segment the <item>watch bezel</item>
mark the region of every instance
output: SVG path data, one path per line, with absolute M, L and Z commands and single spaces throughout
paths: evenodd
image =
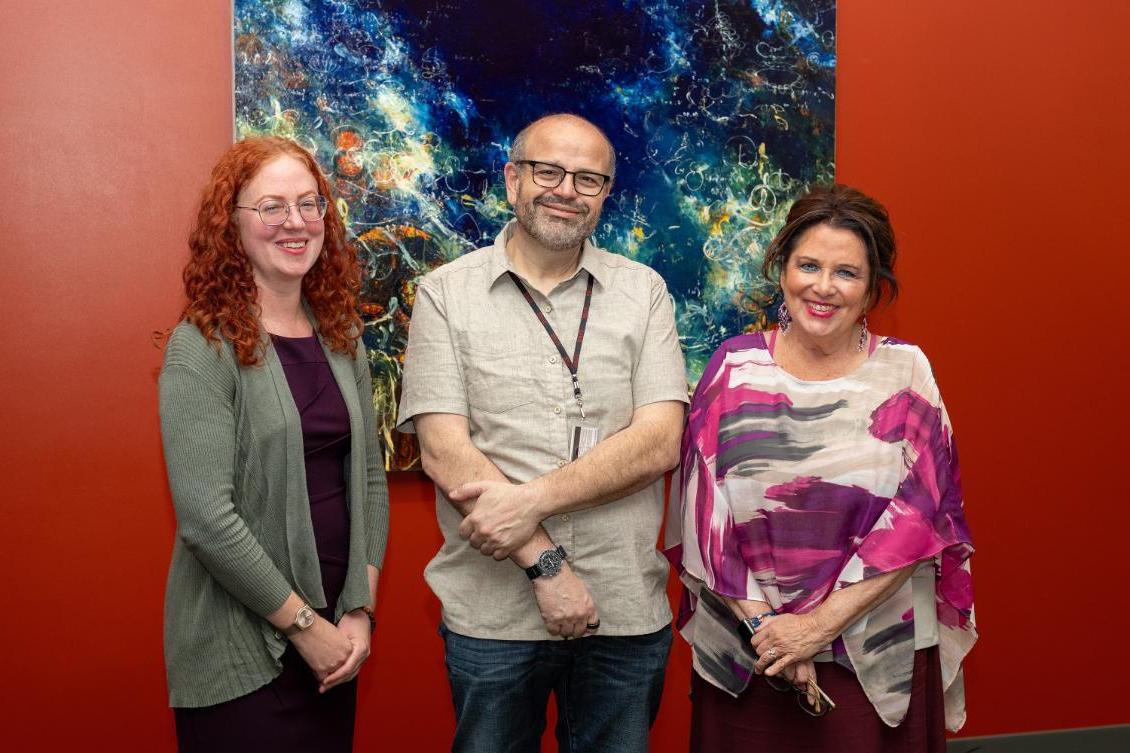
M 537 560 L 524 571 L 531 581 L 543 576 L 551 578 L 560 573 L 568 555 L 562 546 L 559 545 L 553 549 L 545 550 L 539 554 Z
M 305 604 L 296 611 L 294 621 L 280 633 L 276 632 L 276 636 L 290 638 L 307 629 L 313 626 L 317 616 L 315 611 L 309 604 Z
M 537 564 L 542 575 L 549 577 L 553 577 L 560 573 L 564 559 L 560 552 L 556 549 L 543 551 L 539 556 Z

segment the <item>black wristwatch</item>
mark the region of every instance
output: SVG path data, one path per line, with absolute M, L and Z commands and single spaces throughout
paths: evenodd
M 536 563 L 524 570 L 531 581 L 542 576 L 553 577 L 560 573 L 562 565 L 567 556 L 565 549 L 560 545 L 555 548 L 541 552 Z

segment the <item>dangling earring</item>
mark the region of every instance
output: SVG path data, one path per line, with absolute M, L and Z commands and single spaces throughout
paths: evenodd
M 778 308 L 778 321 L 780 332 L 784 335 L 788 330 L 791 323 L 791 316 L 786 305 L 783 301 Z
M 868 324 L 866 314 L 862 318 L 860 336 L 858 344 L 858 351 L 862 353 L 865 349 L 869 339 Z

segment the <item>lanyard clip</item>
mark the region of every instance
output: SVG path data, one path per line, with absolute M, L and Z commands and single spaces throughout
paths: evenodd
M 580 412 L 581 419 L 584 420 L 586 417 L 583 406 L 583 400 L 581 391 L 577 374 L 575 373 L 571 373 L 574 395 L 577 404 Z

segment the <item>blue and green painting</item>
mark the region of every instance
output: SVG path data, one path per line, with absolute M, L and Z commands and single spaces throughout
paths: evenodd
M 490 0 L 234 0 L 234 92 L 237 137 L 272 133 L 293 138 L 311 150 L 327 172 L 365 265 L 362 310 L 375 387 L 374 395 L 389 469 L 418 467 L 418 451 L 411 439 L 392 430 L 415 282 L 422 274 L 490 241 L 511 215 L 501 178 L 511 138 L 524 124 L 548 112 L 575 112 L 608 132 L 618 152 L 617 180 L 594 238 L 599 245 L 650 265 L 665 277 L 673 298 L 692 386 L 715 347 L 730 335 L 766 328 L 776 306 L 777 289 L 759 274 L 763 252 L 794 198 L 805 186 L 834 178 L 835 1 L 831 0 Z

